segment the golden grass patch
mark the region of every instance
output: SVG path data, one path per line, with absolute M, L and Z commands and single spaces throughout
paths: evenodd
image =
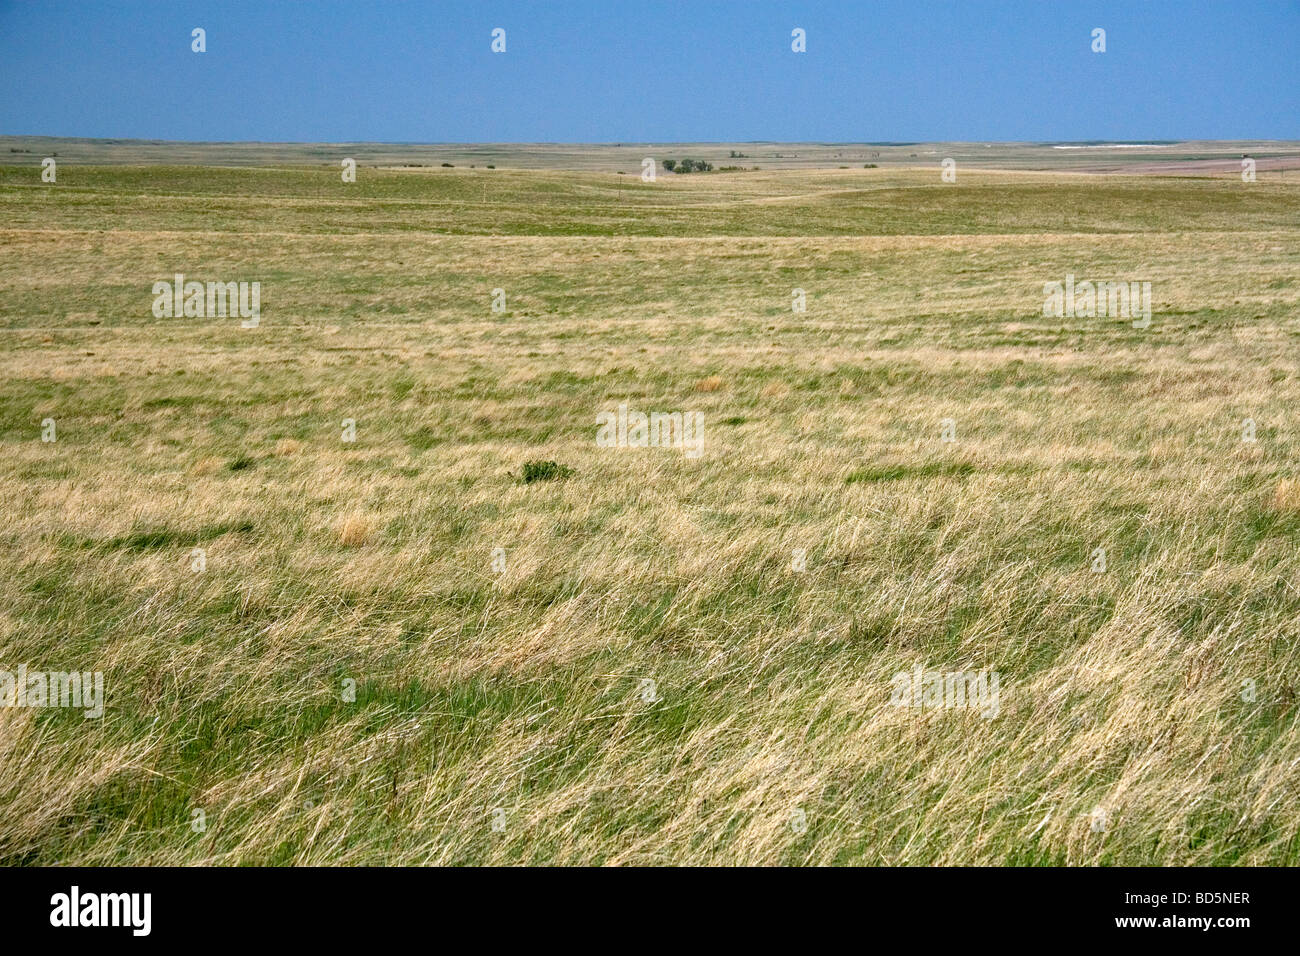
M 1280 511 L 1300 511 L 1300 479 L 1282 479 L 1275 488 L 1271 499 L 1273 508 Z
M 358 514 L 353 514 L 340 519 L 336 524 L 336 529 L 339 541 L 344 547 L 359 547 L 371 541 L 376 529 L 376 521 L 366 516 Z
M 223 468 L 223 463 L 221 459 L 211 456 L 204 456 L 195 461 L 190 468 L 190 474 L 197 476 L 210 476 L 219 472 Z

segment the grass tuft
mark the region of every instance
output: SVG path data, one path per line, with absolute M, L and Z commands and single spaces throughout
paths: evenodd
M 541 481 L 563 480 L 574 474 L 574 469 L 568 466 L 560 464 L 554 461 L 544 461 L 539 460 L 525 462 L 522 469 L 522 480 L 525 485 Z

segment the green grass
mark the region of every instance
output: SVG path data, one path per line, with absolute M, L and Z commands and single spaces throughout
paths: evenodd
M 522 481 L 526 484 L 541 481 L 561 480 L 570 476 L 574 473 L 574 469 L 553 461 L 530 461 L 524 463 L 521 472 Z
M 859 469 L 852 472 L 845 479 L 847 484 L 862 482 L 884 482 L 910 478 L 919 478 L 923 479 L 936 477 L 963 478 L 974 473 L 976 469 L 972 464 L 964 462 L 951 463 L 939 462 L 931 462 L 920 466 L 901 465 Z
M 973 171 L 946 187 L 930 169 L 769 170 L 640 181 L 608 171 L 469 170 L 458 155 L 455 169 L 362 170 L 346 188 L 332 167 L 61 166 L 53 188 L 22 166 L 0 166 L 0 487 L 10 507 L 0 538 L 0 669 L 102 670 L 109 702 L 102 721 L 59 710 L 0 710 L 0 863 L 45 864 L 1295 864 L 1300 513 L 1297 435 L 1300 183 Z M 1041 284 L 1067 275 L 1152 280 L 1156 316 L 1146 331 L 1119 319 L 1043 318 Z M 175 274 L 262 282 L 263 323 L 153 317 L 151 285 Z M 889 707 L 891 677 L 915 668 L 999 671 L 1005 692 L 1000 715 Z M 625 403 L 637 411 L 701 413 L 705 453 L 596 446 L 596 415 Z M 1110 814 L 1104 833 L 1089 828 L 1096 806 Z M 506 290 L 507 312 L 491 312 L 492 289 Z M 791 311 L 792 288 L 806 290 L 807 312 Z M 1243 418 L 1256 421 L 1258 442 L 1241 442 Z M 58 441 L 40 441 L 43 419 L 57 421 Z

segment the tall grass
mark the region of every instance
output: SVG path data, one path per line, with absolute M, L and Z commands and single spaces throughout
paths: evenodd
M 0 708 L 0 858 L 4 863 L 1276 864 L 1300 862 L 1300 734 L 1297 730 L 1300 509 L 1297 432 L 1300 188 L 1278 183 L 974 173 L 941 188 L 937 173 L 865 170 L 696 176 L 643 188 L 608 175 L 504 171 L 485 188 L 476 173 L 362 172 L 354 190 L 330 170 L 68 169 L 43 190 L 28 170 L 0 169 L 0 490 L 9 506 L 0 538 L 0 669 L 102 670 L 109 700 L 102 721 L 61 709 Z M 1147 331 L 1113 318 L 1043 318 L 1041 284 L 1066 275 L 1153 281 L 1156 317 Z M 174 274 L 263 283 L 263 323 L 152 317 L 150 286 Z M 890 707 L 890 678 L 915 668 L 1000 672 L 1002 713 Z M 706 452 L 596 447 L 596 414 L 624 403 L 644 410 L 701 412 Z M 565 480 L 523 481 L 523 462 L 570 467 Z M 792 288 L 807 290 L 808 312 L 790 311 Z M 507 312 L 490 312 L 492 288 L 506 290 Z M 40 441 L 43 419 L 57 421 L 58 441 Z M 943 418 L 956 420 L 956 442 L 939 440 Z

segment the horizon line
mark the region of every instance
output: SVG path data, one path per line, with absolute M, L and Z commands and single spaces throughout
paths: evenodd
M 1243 142 L 1300 144 L 1300 139 L 1264 138 L 1260 137 L 1155 139 L 1141 140 L 1130 137 L 1122 139 L 984 140 L 960 139 L 868 140 L 785 140 L 781 139 L 719 140 L 666 139 L 644 140 L 453 140 L 431 141 L 409 140 L 307 140 L 229 139 L 193 140 L 146 137 L 69 136 L 38 133 L 0 133 L 0 139 L 42 139 L 113 143 L 142 143 L 159 145 L 364 145 L 429 146 L 592 146 L 621 147 L 686 144 L 693 145 L 758 145 L 867 146 L 890 147 L 935 144 L 968 144 L 1049 146 L 1062 145 L 1171 146 L 1192 143 L 1238 143 Z

